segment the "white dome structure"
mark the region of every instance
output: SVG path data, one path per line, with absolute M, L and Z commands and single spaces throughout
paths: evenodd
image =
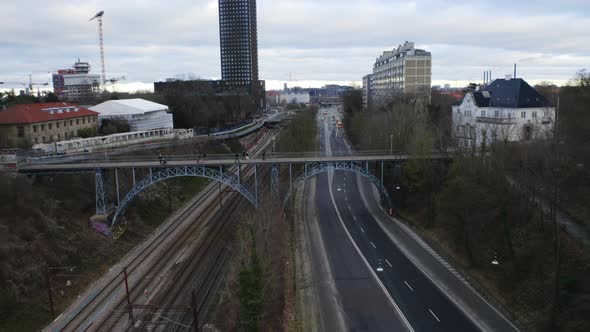
M 99 113 L 99 122 L 104 119 L 119 120 L 125 120 L 129 123 L 131 132 L 139 131 L 143 131 L 156 129 L 173 128 L 173 116 L 169 112 L 168 106 L 141 99 L 126 99 L 124 100 L 110 100 L 89 108 L 89 109 Z

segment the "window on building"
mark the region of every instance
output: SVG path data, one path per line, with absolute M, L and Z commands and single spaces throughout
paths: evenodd
M 36 136 L 34 139 L 34 143 L 37 144 L 38 143 L 38 139 Z
M 36 133 L 37 131 L 37 126 L 35 125 L 33 125 L 33 132 Z
M 41 126 L 41 131 L 44 131 L 45 130 L 45 126 L 43 123 Z
M 60 128 L 60 123 L 58 122 L 56 122 L 56 128 Z
M 79 119 L 76 119 L 76 125 L 79 125 Z
M 51 130 L 52 128 L 52 124 L 50 124 L 52 123 L 48 124 L 48 129 Z
M 73 124 L 73 120 L 70 120 L 69 123 L 70 126 L 74 125 Z
M 42 136 L 42 142 L 45 143 L 46 141 L 45 136 Z
M 61 134 L 58 133 L 57 135 L 57 139 L 58 141 L 61 140 Z
M 497 109 L 494 113 L 494 115 L 497 119 L 498 118 L 500 117 L 500 113 Z
M 537 112 L 532 112 L 532 116 L 533 118 L 537 118 Z
M 485 117 L 486 116 L 486 112 L 487 111 L 483 110 L 481 112 L 481 117 Z
M 526 112 L 521 112 L 521 118 L 526 118 Z
M 23 126 L 19 126 L 18 125 L 17 130 L 18 137 L 24 137 L 24 128 Z

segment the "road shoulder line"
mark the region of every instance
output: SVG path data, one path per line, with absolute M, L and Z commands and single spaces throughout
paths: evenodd
M 383 292 L 386 296 L 390 302 L 409 331 L 414 332 L 413 328 L 399 307 L 381 281 L 355 242 L 347 228 L 341 216 L 338 208 L 334 198 L 332 187 L 332 176 L 330 176 L 332 172 L 329 172 L 328 181 L 329 190 L 331 198 L 332 203 L 342 226 L 355 249 L 364 262 L 374 278 L 381 288 Z
M 388 216 L 383 207 L 376 202 L 382 215 L 376 215 L 370 207 L 364 190 L 366 187 L 362 184 L 359 176 L 357 176 L 357 182 L 363 202 L 367 208 L 374 217 L 379 226 L 414 265 L 448 298 L 476 324 L 480 329 L 487 331 L 495 331 L 499 329 L 491 326 L 488 321 L 484 321 L 479 313 L 472 310 L 474 303 L 470 303 L 465 299 L 452 290 L 444 283 L 437 281 L 435 271 L 427 266 L 426 263 L 410 252 L 410 248 L 406 246 L 398 235 L 384 224 L 383 218 L 388 218 L 392 221 L 394 225 L 414 241 L 416 242 L 417 247 L 421 248 L 436 262 L 440 264 L 440 267 L 449 273 L 454 277 L 473 294 L 490 308 L 506 323 L 511 327 L 514 332 L 520 330 L 496 308 L 490 303 L 457 271 L 433 249 L 417 234 L 407 226 L 395 218 Z M 375 194 L 375 188 L 371 185 L 369 189 L 374 196 Z

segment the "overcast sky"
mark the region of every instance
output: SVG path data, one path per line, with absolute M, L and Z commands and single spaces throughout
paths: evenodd
M 501 0 L 489 1 L 437 0 L 411 1 L 377 0 L 258 0 L 258 25 L 260 77 L 267 80 L 267 88 L 278 88 L 292 76 L 293 85 L 318 86 L 327 82 L 360 83 L 362 76 L 371 72 L 374 59 L 383 52 L 407 40 L 432 53 L 433 65 L 433 84 L 463 85 L 470 81 L 482 81 L 482 70 L 492 70 L 495 77 L 511 74 L 513 63 L 519 63 L 518 75 L 533 83 L 547 81 L 562 84 L 572 78 L 577 70 L 590 67 L 590 0 Z M 70 67 L 77 58 L 90 61 L 94 72 L 100 73 L 97 23 L 88 21 L 97 11 L 104 10 L 104 34 L 107 77 L 127 76 L 127 82 L 119 84 L 119 90 L 152 89 L 152 82 L 188 72 L 203 78 L 220 78 L 218 11 L 217 1 L 199 0 L 37 0 L 13 1 L 3 0 L 0 23 L 0 81 L 24 81 L 31 73 L 36 81 L 51 82 L 48 72 Z

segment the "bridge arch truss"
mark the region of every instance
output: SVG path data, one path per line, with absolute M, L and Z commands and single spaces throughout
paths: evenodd
M 383 184 L 383 161 L 381 161 L 381 179 L 378 178 L 370 171 L 368 161 L 363 164 L 353 161 L 323 161 L 321 162 L 304 163 L 304 169 L 297 176 L 293 182 L 292 177 L 292 167 L 290 164 L 290 188 L 287 192 L 283 200 L 283 207 L 285 207 L 294 190 L 311 178 L 316 176 L 322 173 L 326 173 L 330 171 L 344 171 L 356 173 L 364 177 L 377 186 L 385 199 L 391 206 L 391 200 L 389 195 Z
M 238 170 L 238 175 L 236 176 L 228 172 L 224 172 L 223 167 L 214 168 L 203 166 L 181 166 L 175 167 L 149 168 L 149 174 L 144 178 L 138 182 L 135 181 L 135 169 L 132 169 L 133 173 L 133 186 L 119 202 L 118 183 L 118 174 L 116 169 L 115 174 L 117 185 L 117 206 L 113 216 L 108 223 L 108 227 L 113 237 L 117 239 L 120 227 L 119 222 L 131 201 L 141 192 L 152 185 L 165 180 L 180 177 L 198 177 L 213 180 L 232 188 L 246 198 L 254 207 L 258 207 L 258 195 L 256 189 L 254 193 L 246 187 L 240 178 L 240 170 Z M 101 199 L 99 195 L 98 189 L 103 187 L 98 182 L 100 174 L 97 170 L 97 202 Z

